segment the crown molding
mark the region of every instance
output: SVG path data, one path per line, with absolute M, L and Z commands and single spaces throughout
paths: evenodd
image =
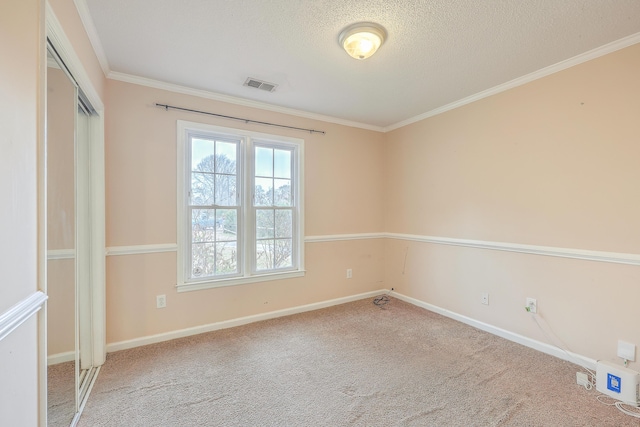
M 75 5 L 92 46 L 103 71 L 106 77 L 110 79 L 197 97 L 279 113 L 378 132 L 386 133 L 417 122 L 446 112 L 534 81 L 635 44 L 640 43 L 640 33 L 636 33 L 526 75 L 418 115 L 385 127 L 371 125 L 286 107 L 277 106 L 271 104 L 189 87 L 119 72 L 111 71 L 104 50 L 85 0 L 74 0 Z
M 440 114 L 491 96 L 545 77 L 583 63 L 614 52 L 638 43 L 640 43 L 640 33 L 636 33 L 594 49 L 526 75 L 454 102 L 383 128 L 382 132 L 388 132 L 408 125 Z
M 110 69 L 107 58 L 93 20 L 85 0 L 73 0 L 90 42 L 104 74 L 106 77 L 110 73 Z
M 108 79 L 164 90 L 171 92 L 194 96 L 207 99 L 254 108 L 279 113 L 325 122 L 379 132 L 384 132 L 382 127 L 356 122 L 295 109 L 266 103 L 233 96 L 220 94 L 215 92 L 193 88 L 157 80 L 114 71 L 110 71 L 107 75 Z

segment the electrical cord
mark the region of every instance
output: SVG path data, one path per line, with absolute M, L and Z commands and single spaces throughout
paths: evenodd
M 587 390 L 591 389 L 595 383 L 596 375 L 593 371 L 583 366 L 581 361 L 578 360 L 569 349 L 567 345 L 554 333 L 546 322 L 545 323 L 551 334 L 555 339 L 554 341 L 547 333 L 542 326 L 538 321 L 539 317 L 543 322 L 543 319 L 535 313 L 529 312 L 531 314 L 532 318 L 549 343 L 553 345 L 561 350 L 575 363 L 588 373 L 591 378 L 588 384 L 584 386 Z M 557 344 L 559 341 L 560 345 Z
M 601 403 L 608 406 L 614 406 L 619 410 L 625 414 L 636 418 L 640 418 L 640 408 L 621 401 L 618 401 L 611 397 L 603 394 L 601 394 L 595 397 Z M 566 345 L 560 338 L 556 336 L 546 322 L 545 322 L 550 332 L 562 346 L 558 346 L 557 344 L 552 344 L 564 351 L 573 361 L 589 373 L 590 377 L 587 383 L 583 385 L 585 389 L 592 390 L 596 383 L 596 375 L 594 372 L 583 366 L 575 359 Z M 538 316 L 534 313 L 529 312 L 543 334 L 550 343 L 553 341 L 546 332 L 542 326 L 538 321 Z M 610 403 L 602 399 L 611 399 Z M 625 358 L 625 366 L 627 366 L 627 361 Z M 627 409 L 627 407 L 632 408 L 634 409 Z
M 619 410 L 625 414 L 636 418 L 640 418 L 640 408 L 636 407 L 632 405 L 621 401 L 617 401 L 617 400 L 609 396 L 603 394 L 599 394 L 596 398 L 599 402 L 605 405 L 610 406 L 615 406 Z M 609 399 L 609 401 L 602 400 L 604 399 Z M 629 409 L 625 407 L 633 408 L 634 409 Z
M 388 296 L 386 294 L 376 297 L 373 301 L 374 305 L 375 305 L 382 308 L 384 306 L 389 303 L 390 300 Z
M 616 401 L 615 405 L 619 410 L 627 415 L 637 418 L 640 418 L 640 408 L 638 408 L 629 404 L 620 401 Z M 636 410 L 629 410 L 623 406 L 627 406 L 631 408 L 634 408 Z

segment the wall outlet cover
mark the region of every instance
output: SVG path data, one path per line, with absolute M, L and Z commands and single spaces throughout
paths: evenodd
M 620 357 L 629 361 L 635 361 L 635 354 L 636 348 L 635 344 L 630 343 L 620 340 L 618 342 L 617 354 L 619 358 Z
M 158 295 L 156 300 L 157 304 L 157 308 L 165 308 L 166 306 L 166 295 Z
M 481 303 L 485 305 L 489 305 L 489 294 L 487 293 L 482 293 L 481 296 Z
M 526 298 L 526 305 L 527 311 L 529 311 L 531 313 L 537 313 L 537 300 L 534 298 L 528 298 L 530 297 Z

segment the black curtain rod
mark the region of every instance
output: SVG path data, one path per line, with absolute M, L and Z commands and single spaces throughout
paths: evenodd
M 317 130 L 302 128 L 284 125 L 241 118 L 208 112 L 198 110 L 190 109 L 163 104 L 157 103 L 156 102 L 156 106 L 165 108 L 165 110 L 171 109 L 196 113 L 214 116 L 229 119 L 235 120 L 242 121 L 246 123 L 251 123 L 264 125 L 284 128 L 308 132 L 313 133 L 325 134 L 325 131 L 321 131 Z

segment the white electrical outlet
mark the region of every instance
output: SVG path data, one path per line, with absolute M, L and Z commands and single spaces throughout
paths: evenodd
M 157 308 L 165 308 L 166 306 L 166 295 L 158 295 L 157 298 L 156 296 Z
M 481 303 L 485 305 L 489 305 L 489 293 L 485 293 L 487 292 L 481 294 Z
M 347 279 L 351 279 L 352 277 L 352 269 L 347 269 L 346 272 L 346 277 Z
M 533 313 L 537 313 L 537 300 L 533 298 L 526 298 L 526 305 L 525 307 L 528 312 Z
M 621 358 L 630 361 L 635 361 L 635 353 L 636 347 L 634 344 L 619 340 L 618 343 L 617 355 Z

